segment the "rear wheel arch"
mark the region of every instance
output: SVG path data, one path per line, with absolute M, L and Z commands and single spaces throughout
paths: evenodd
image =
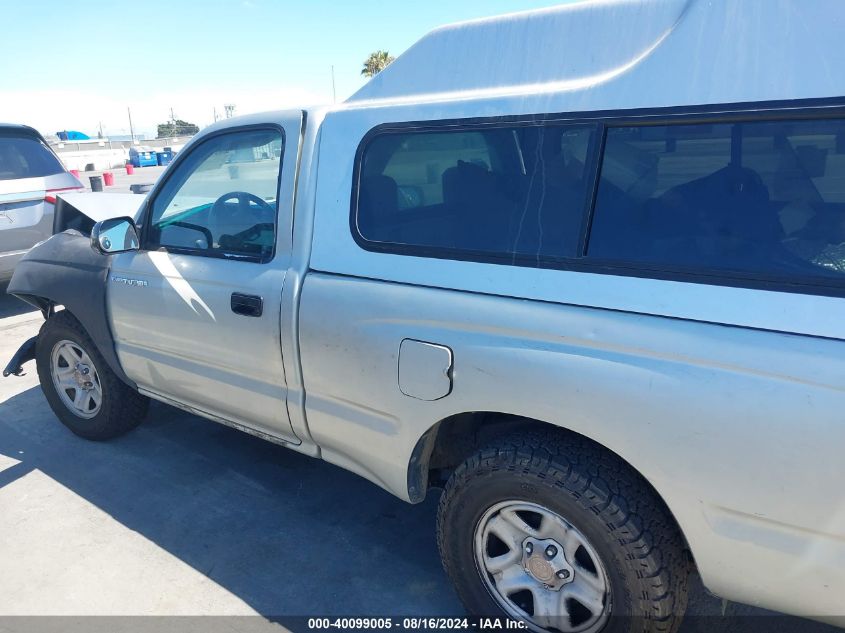
M 420 437 L 411 456 L 408 469 L 408 486 L 410 500 L 415 503 L 423 501 L 430 487 L 443 487 L 454 469 L 475 451 L 497 440 L 520 432 L 531 433 L 549 433 L 559 438 L 568 439 L 575 444 L 585 443 L 610 455 L 637 477 L 642 486 L 661 503 L 672 520 L 692 559 L 692 554 L 683 529 L 661 493 L 638 469 L 622 456 L 605 445 L 589 437 L 553 423 L 531 418 L 497 412 L 466 412 L 447 417 L 437 422 Z
M 646 486 L 641 475 L 618 456 L 585 437 L 540 425 L 492 438 L 466 458 L 451 474 L 438 505 L 438 544 L 443 564 L 468 612 L 481 616 L 498 613 L 527 622 L 537 632 L 578 629 L 620 633 L 677 631 L 686 608 L 691 567 L 683 537 L 665 503 Z M 567 626 L 558 626 L 558 618 L 567 619 Z

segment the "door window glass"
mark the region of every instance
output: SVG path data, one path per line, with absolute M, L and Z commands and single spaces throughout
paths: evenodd
M 231 257 L 267 262 L 273 256 L 277 219 L 279 178 L 284 146 L 283 134 L 278 130 L 250 130 L 223 134 L 213 137 L 192 149 L 163 188 L 153 204 L 148 243 L 149 248 L 163 247 L 174 250 L 187 250 L 199 255 Z

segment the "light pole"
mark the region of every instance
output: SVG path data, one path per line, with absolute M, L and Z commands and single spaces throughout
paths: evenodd
M 134 136 L 134 130 L 131 115 L 131 109 L 127 106 L 127 111 L 128 115 L 130 131 L 131 141 L 133 145 L 135 141 Z

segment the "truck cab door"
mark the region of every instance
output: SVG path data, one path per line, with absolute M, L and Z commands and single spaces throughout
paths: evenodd
M 291 252 L 293 198 L 302 116 L 300 111 L 268 124 L 229 127 L 208 133 L 188 146 L 152 192 L 142 217 L 141 250 L 115 255 L 108 281 L 108 304 L 118 358 L 128 377 L 135 381 L 142 393 L 192 409 L 211 418 L 273 438 L 298 443 L 288 418 L 281 341 L 281 298 Z

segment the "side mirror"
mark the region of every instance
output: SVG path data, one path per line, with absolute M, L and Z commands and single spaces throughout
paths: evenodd
M 140 244 L 137 230 L 133 220 L 128 217 L 120 217 L 104 220 L 96 223 L 92 229 L 91 238 L 91 245 L 94 250 L 103 254 L 110 254 L 138 250 Z

